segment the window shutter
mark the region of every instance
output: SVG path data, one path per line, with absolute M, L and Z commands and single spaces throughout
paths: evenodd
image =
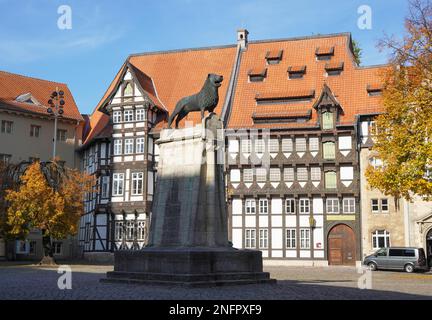
M 332 142 L 327 142 L 325 143 L 324 143 L 323 147 L 324 155 L 323 153 L 324 159 L 335 159 L 335 144 Z
M 323 124 L 323 129 L 333 129 L 333 113 L 331 112 L 325 112 L 322 114 Z

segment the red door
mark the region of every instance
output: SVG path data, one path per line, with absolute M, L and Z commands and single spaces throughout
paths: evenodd
M 328 259 L 330 265 L 355 265 L 356 255 L 356 243 L 355 234 L 351 228 L 343 224 L 339 224 L 332 228 L 329 233 L 328 238 Z

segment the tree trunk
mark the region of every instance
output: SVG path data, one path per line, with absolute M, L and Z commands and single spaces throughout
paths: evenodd
M 40 262 L 39 261 L 39 265 L 56 265 L 55 258 L 54 260 L 53 253 L 53 249 L 51 236 L 47 234 L 46 230 L 42 230 L 42 241 L 44 252 L 44 256 Z

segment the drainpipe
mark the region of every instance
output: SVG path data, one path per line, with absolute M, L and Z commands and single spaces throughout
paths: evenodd
M 411 233 L 410 228 L 409 209 L 410 211 L 409 203 L 410 202 L 405 199 L 403 199 L 404 203 L 404 221 L 405 227 L 404 225 L 405 239 L 405 246 L 410 247 L 411 245 Z

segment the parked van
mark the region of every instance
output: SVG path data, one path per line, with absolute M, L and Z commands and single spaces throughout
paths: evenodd
M 417 270 L 425 270 L 425 271 L 429 269 L 424 250 L 423 248 L 405 247 L 391 247 L 389 248 L 382 248 L 375 252 L 375 253 L 364 258 L 363 264 L 368 266 L 373 271 L 381 269 L 404 270 L 409 273 L 413 272 Z

